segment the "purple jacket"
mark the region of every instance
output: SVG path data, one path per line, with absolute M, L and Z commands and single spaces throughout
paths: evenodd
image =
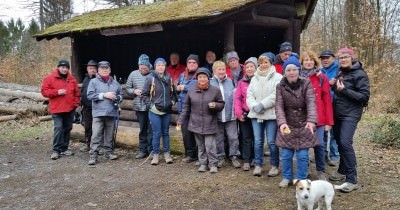
M 242 80 L 239 81 L 237 87 L 234 98 L 234 108 L 236 117 L 240 118 L 243 114 L 244 112 L 248 113 L 249 111 L 249 109 L 246 102 L 247 92 L 247 90 L 251 80 L 246 77 L 248 76 L 244 76 Z

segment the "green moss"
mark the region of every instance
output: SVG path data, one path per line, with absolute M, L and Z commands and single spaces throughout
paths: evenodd
M 59 24 L 52 26 L 34 36 L 38 37 L 42 37 L 59 34 L 66 34 L 78 32 L 98 30 L 108 28 L 117 28 L 133 26 L 147 25 L 166 22 L 170 22 L 186 20 L 192 20 L 214 16 L 224 13 L 257 1 L 257 0 L 182 0 L 177 0 L 173 1 L 163 1 L 149 4 L 112 9 L 107 9 L 90 12 L 70 19 Z

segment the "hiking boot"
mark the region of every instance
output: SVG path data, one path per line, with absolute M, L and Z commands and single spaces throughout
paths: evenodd
M 166 163 L 168 164 L 172 164 L 173 162 L 173 160 L 169 152 L 165 152 L 167 153 L 164 153 L 164 158 Z
M 256 176 L 260 177 L 261 176 L 262 170 L 261 166 L 255 166 L 253 173 L 254 176 Z
M 142 159 L 147 157 L 147 153 L 146 153 L 140 151 L 135 157 L 135 159 Z
M 346 182 L 344 183 L 337 188 L 341 190 L 340 191 L 345 193 L 349 193 L 360 188 L 361 187 L 357 184 L 349 183 L 350 182 Z
M 196 161 L 196 159 L 189 156 L 187 156 L 181 160 L 185 163 L 190 163 Z
M 71 150 L 67 149 L 67 150 L 60 153 L 61 155 L 70 156 L 74 155 L 74 154 Z
M 104 155 L 104 149 L 103 148 L 99 148 L 98 151 L 98 155 Z
M 159 161 L 159 154 L 153 154 L 153 158 L 151 162 L 151 165 L 158 165 Z
M 224 166 L 225 160 L 224 158 L 220 159 L 219 158 L 217 165 L 218 168 L 220 168 Z
M 325 172 L 321 171 L 319 171 L 317 172 L 318 176 L 317 174 L 319 180 L 323 180 L 327 181 L 327 177 Z
M 327 163 L 329 166 L 335 167 L 339 165 L 339 160 L 328 160 Z
M 279 183 L 279 187 L 284 188 L 285 188 L 289 186 L 290 180 L 288 179 L 284 179 L 286 178 L 282 179 L 283 180 Z
M 207 166 L 205 165 L 200 165 L 199 169 L 198 167 L 198 172 L 206 172 L 207 170 Z
M 95 165 L 97 162 L 97 157 L 95 156 L 90 156 L 89 158 L 88 165 Z
M 53 152 L 51 155 L 51 159 L 53 160 L 57 160 L 60 156 L 58 152 Z
M 218 168 L 215 166 L 211 166 L 210 171 L 210 173 L 217 173 L 218 172 Z
M 232 156 L 231 159 L 232 165 L 236 168 L 240 168 L 241 166 L 240 162 L 237 160 L 237 156 Z
M 269 177 L 274 177 L 278 175 L 279 173 L 279 171 L 277 167 L 273 166 L 272 166 L 269 171 L 268 174 Z
M 335 172 L 335 173 L 329 176 L 329 180 L 334 181 L 340 181 L 345 180 L 346 176 L 345 175 L 338 173 L 340 172 Z
M 245 171 L 249 171 L 250 169 L 250 164 L 248 163 L 244 163 L 242 169 Z
M 105 156 L 105 158 L 110 160 L 114 160 L 118 159 L 118 156 L 112 153 L 106 153 Z
M 90 150 L 89 146 L 85 144 L 86 145 L 83 145 L 80 149 L 81 152 L 88 152 Z

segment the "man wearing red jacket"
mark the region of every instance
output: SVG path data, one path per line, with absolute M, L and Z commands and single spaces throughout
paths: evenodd
M 53 152 L 50 159 L 56 160 L 62 155 L 70 156 L 74 154 L 72 151 L 68 149 L 70 138 L 70 132 L 72 129 L 73 118 L 76 108 L 79 104 L 80 94 L 77 81 L 69 71 L 70 67 L 69 62 L 65 60 L 60 60 L 55 70 L 44 78 L 41 89 L 41 92 L 44 97 L 49 98 L 49 111 L 52 115 L 54 125 Z

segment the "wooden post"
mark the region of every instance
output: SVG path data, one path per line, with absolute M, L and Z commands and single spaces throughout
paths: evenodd
M 224 35 L 224 53 L 226 53 L 230 51 L 235 50 L 235 39 L 234 35 L 235 31 L 234 23 L 232 22 L 227 22 L 226 24 L 225 22 Z
M 293 21 L 294 19 L 292 18 L 290 19 L 289 20 L 289 27 L 285 30 L 284 39 L 283 41 L 287 41 L 292 43 L 293 41 Z
M 292 41 L 293 51 L 299 53 L 300 51 L 300 43 L 301 27 L 301 20 L 299 19 L 294 19 L 293 22 L 293 36 Z
M 79 55 L 79 49 L 77 40 L 75 37 L 71 37 L 71 72 L 76 79 L 80 82 L 82 81 L 81 74 L 79 71 L 80 64 Z

